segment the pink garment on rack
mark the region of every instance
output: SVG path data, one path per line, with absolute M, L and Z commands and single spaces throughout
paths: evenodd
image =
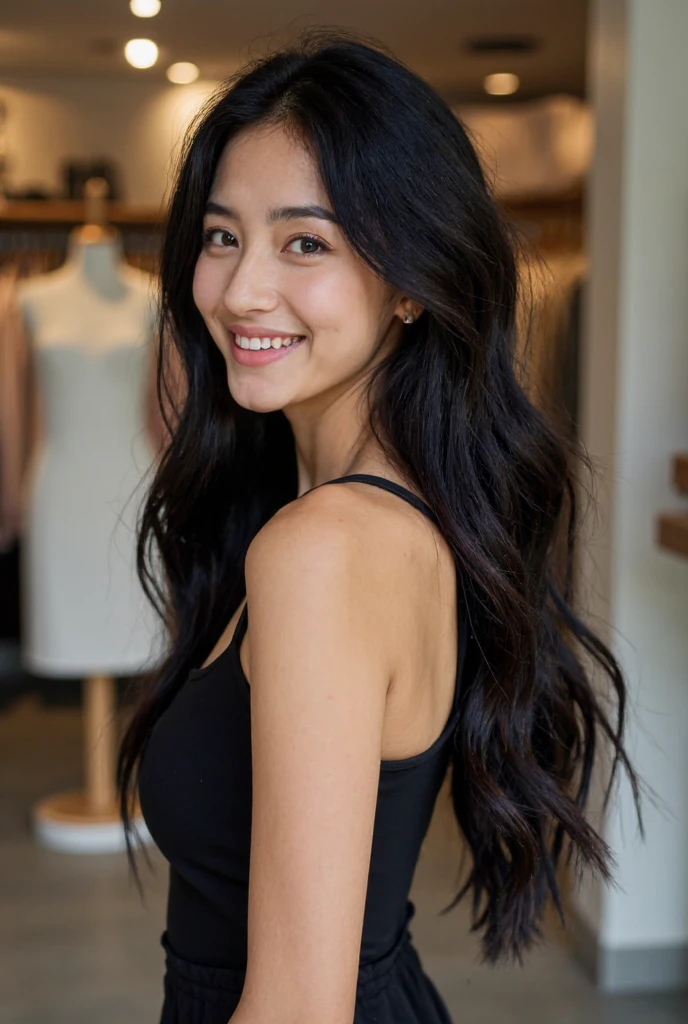
M 24 527 L 24 490 L 27 470 L 37 445 L 41 442 L 43 427 L 41 403 L 30 342 L 26 332 L 17 296 L 18 275 L 16 270 L 4 269 L 0 274 L 0 551 L 7 551 L 22 534 Z M 149 438 L 156 457 L 160 455 L 169 439 L 158 400 L 156 383 L 157 345 L 152 344 L 146 391 L 145 421 Z

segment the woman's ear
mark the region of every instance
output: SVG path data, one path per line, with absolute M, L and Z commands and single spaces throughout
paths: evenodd
M 409 324 L 414 322 L 420 316 L 423 311 L 423 307 L 409 299 L 408 297 L 404 297 L 398 304 L 395 310 L 395 315 L 399 317 L 404 324 Z

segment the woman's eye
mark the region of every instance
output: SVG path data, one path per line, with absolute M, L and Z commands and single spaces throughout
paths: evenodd
M 309 236 L 300 236 L 294 239 L 288 244 L 287 248 L 300 255 L 314 255 L 322 251 L 326 251 L 325 245 L 316 239 Z M 292 246 L 299 246 L 299 249 L 293 249 Z
M 206 245 L 212 245 L 221 248 L 226 248 L 231 246 L 234 241 L 234 236 L 228 231 L 224 229 L 211 228 L 204 231 L 204 240 Z

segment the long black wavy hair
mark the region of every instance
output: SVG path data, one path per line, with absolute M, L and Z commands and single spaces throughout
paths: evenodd
M 171 197 L 161 261 L 161 315 L 158 392 L 171 438 L 157 466 L 140 518 L 137 551 L 140 580 L 164 623 L 169 642 L 165 661 L 150 674 L 119 751 L 118 784 L 131 855 L 131 813 L 141 757 L 152 729 L 193 668 L 203 662 L 245 595 L 243 566 L 251 539 L 279 508 L 298 497 L 294 434 L 283 412 L 258 413 L 239 407 L 228 390 L 224 362 L 192 298 L 192 281 L 201 246 L 204 210 L 219 159 L 229 140 L 248 126 L 273 124 L 295 129 L 313 153 L 338 221 L 354 251 L 382 278 L 425 309 L 370 380 L 370 426 L 390 461 L 433 508 L 456 563 L 470 622 L 470 642 L 450 769 L 452 806 L 471 855 L 470 875 L 444 914 L 472 889 L 473 930 L 480 930 L 483 962 L 518 959 L 542 933 L 540 926 L 549 895 L 566 922 L 556 870 L 563 850 L 610 881 L 614 857 L 584 814 L 602 738 L 613 757 L 605 805 L 620 761 L 629 776 L 642 832 L 640 785 L 623 747 L 627 687 L 615 656 L 573 610 L 574 547 L 581 519 L 576 506 L 579 467 L 594 468 L 581 446 L 558 431 L 528 398 L 517 373 L 517 307 L 520 297 L 516 238 L 499 209 L 467 133 L 449 107 L 424 81 L 380 47 L 351 36 L 319 31 L 252 63 L 214 94 L 188 131 Z M 175 400 L 167 372 L 176 359 L 184 398 Z M 609 685 L 604 695 L 590 673 L 597 665 Z M 616 704 L 613 722 L 605 710 L 607 696 Z

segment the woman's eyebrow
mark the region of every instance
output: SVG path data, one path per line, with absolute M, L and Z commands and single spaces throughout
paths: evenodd
M 334 214 L 330 211 L 318 205 L 299 206 L 275 208 L 268 211 L 266 218 L 266 223 L 271 226 L 280 221 L 303 218 L 318 218 L 337 224 L 338 222 Z M 214 214 L 234 219 L 238 219 L 236 212 L 230 208 L 209 199 L 205 209 L 206 214 Z
M 266 220 L 268 225 L 272 225 L 280 221 L 303 218 L 317 218 L 327 220 L 337 225 L 338 222 L 334 214 L 330 211 L 318 205 L 308 205 L 304 206 L 285 207 L 269 210 Z

